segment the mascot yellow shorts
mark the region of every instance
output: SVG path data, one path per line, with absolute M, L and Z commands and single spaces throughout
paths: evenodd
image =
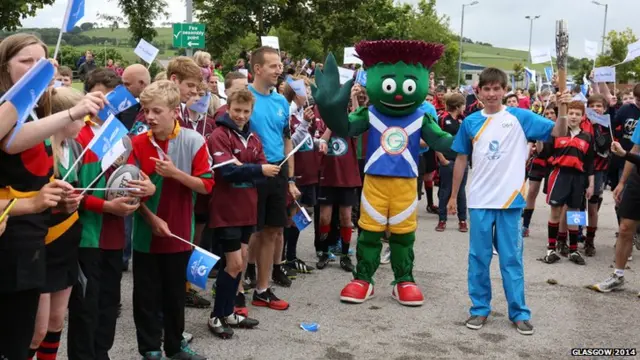
M 416 187 L 416 178 L 409 178 L 387 177 L 369 175 L 365 175 L 362 194 L 359 225 L 362 229 L 373 232 L 383 232 L 388 228 L 391 233 L 396 234 L 404 234 L 414 232 L 417 227 L 417 207 L 418 203 Z

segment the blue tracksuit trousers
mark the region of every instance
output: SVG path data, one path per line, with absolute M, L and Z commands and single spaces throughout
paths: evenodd
M 470 245 L 468 263 L 468 286 L 469 294 L 472 304 L 469 314 L 487 317 L 491 311 L 491 296 L 490 265 L 493 255 L 494 245 L 499 255 L 499 259 L 504 289 L 508 305 L 509 319 L 514 322 L 530 319 L 530 309 L 525 305 L 523 259 L 523 242 L 521 228 L 521 217 L 522 209 L 469 209 L 470 221 Z

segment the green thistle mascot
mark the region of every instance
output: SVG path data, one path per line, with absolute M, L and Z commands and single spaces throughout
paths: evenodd
M 443 55 L 444 45 L 419 41 L 385 40 L 381 41 L 362 41 L 356 45 L 356 51 L 367 72 L 366 90 L 371 104 L 368 108 L 361 107 L 349 115 L 348 108 L 353 79 L 340 86 L 338 67 L 334 56 L 329 53 L 322 72 L 316 72 L 316 85 L 313 89 L 313 95 L 323 120 L 336 135 L 343 137 L 357 136 L 369 130 L 359 224 L 362 230 L 357 242 L 357 266 L 354 272 L 354 279 L 343 288 L 340 297 L 343 302 L 362 303 L 374 295 L 373 277 L 380 263 L 381 239 L 386 229 L 390 230 L 391 263 L 394 275 L 392 295 L 400 304 L 408 306 L 421 306 L 424 301 L 424 296 L 416 284 L 412 273 L 414 258 L 413 248 L 417 223 L 417 204 L 416 179 L 419 175 L 418 171 L 420 139 L 424 140 L 434 151 L 449 152 L 453 138 L 438 127 L 437 120 L 420 109 L 428 93 L 429 87 L 429 68 Z

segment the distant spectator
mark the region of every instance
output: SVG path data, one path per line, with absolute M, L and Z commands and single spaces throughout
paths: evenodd
M 122 77 L 125 69 L 123 68 L 119 62 L 115 62 L 114 68 L 115 66 L 115 71 L 117 75 Z
M 78 75 L 81 81 L 84 82 L 88 74 L 89 73 L 97 68 L 97 64 L 96 66 L 93 56 L 93 54 L 89 49 L 85 54 L 85 61 L 78 69 Z
M 115 71 L 115 67 L 113 59 L 108 59 L 107 62 L 106 68 L 110 69 Z
M 66 66 L 62 66 L 58 68 L 58 73 L 60 77 L 60 80 L 64 86 L 70 87 L 72 83 L 73 79 L 73 73 L 71 69 Z

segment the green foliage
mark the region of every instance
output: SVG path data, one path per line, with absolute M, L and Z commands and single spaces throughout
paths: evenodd
M 94 23 L 89 22 L 85 22 L 80 25 L 80 27 L 82 30 L 83 31 L 87 31 L 93 29 L 94 25 Z
M 157 32 L 154 27 L 154 22 L 163 18 L 167 18 L 168 14 L 166 10 L 169 4 L 164 0 L 117 0 L 119 7 L 122 11 L 128 22 L 129 28 L 131 34 L 130 43 L 133 47 L 142 39 L 151 42 L 157 34 Z
M 0 0 L 0 30 L 7 30 L 11 31 L 15 30 L 21 26 L 21 20 L 36 15 L 36 11 L 43 8 L 45 6 L 52 5 L 55 0 Z
M 607 42 L 609 43 L 609 47 L 606 52 L 597 59 L 597 66 L 608 66 L 620 63 L 624 60 L 627 54 L 627 45 L 635 42 L 638 40 L 636 36 L 630 28 L 628 28 L 620 32 L 614 31 L 610 31 L 607 37 Z M 627 83 L 628 81 L 640 79 L 640 57 L 630 62 L 616 66 L 616 82 Z
M 512 69 L 514 73 L 515 74 L 513 74 L 516 81 L 516 82 L 521 81 L 524 79 L 524 71 L 525 73 L 524 65 L 521 63 L 518 63 L 514 64 Z

